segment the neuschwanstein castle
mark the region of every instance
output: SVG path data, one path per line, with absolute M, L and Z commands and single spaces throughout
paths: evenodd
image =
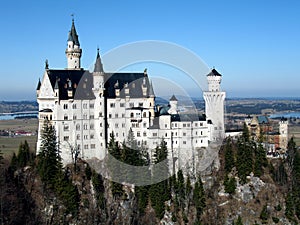
M 203 92 L 205 103 L 205 115 L 191 114 L 183 114 L 178 111 L 176 97 L 170 93 L 169 106 L 157 107 L 154 92 L 146 70 L 140 73 L 124 72 L 106 72 L 102 64 L 98 49 L 93 72 L 82 69 L 80 63 L 82 52 L 73 19 L 71 29 L 69 33 L 65 52 L 67 60 L 67 69 L 50 69 L 47 62 L 43 77 L 37 88 L 37 100 L 39 107 L 39 122 L 37 148 L 38 154 L 41 142 L 41 132 L 45 119 L 49 119 L 55 127 L 64 163 L 71 162 L 71 148 L 79 149 L 81 158 L 88 159 L 95 157 L 101 160 L 107 153 L 106 146 L 113 131 L 117 142 L 121 143 L 126 140 L 130 129 L 132 130 L 138 145 L 146 146 L 150 150 L 158 146 L 162 137 L 167 143 L 168 148 L 176 152 L 178 158 L 193 154 L 193 152 L 208 147 L 209 143 L 221 140 L 225 137 L 224 124 L 224 106 L 225 92 L 221 91 L 220 86 L 222 76 L 214 69 L 207 75 L 208 89 Z

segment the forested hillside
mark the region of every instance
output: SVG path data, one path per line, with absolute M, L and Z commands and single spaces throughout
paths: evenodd
M 13 156 L 9 163 L 1 157 L 1 224 L 159 224 L 163 222 L 167 224 L 189 224 L 193 225 L 208 224 L 292 224 L 299 223 L 300 213 L 300 156 L 292 138 L 289 142 L 287 159 L 267 160 L 262 145 L 251 140 L 246 129 L 238 140 L 234 141 L 228 138 L 219 152 L 220 166 L 219 170 L 212 170 L 210 174 L 185 174 L 180 170 L 174 175 L 158 183 L 146 186 L 136 186 L 117 183 L 105 178 L 99 174 L 86 162 L 74 156 L 74 163 L 64 167 L 61 162 L 58 145 L 53 127 L 49 124 L 45 124 L 42 140 L 42 148 L 40 153 L 37 157 L 30 152 L 27 142 L 20 145 L 18 154 Z M 166 144 L 163 139 L 151 157 L 142 149 L 136 150 L 136 142 L 133 135 L 129 135 L 129 139 L 123 143 L 116 143 L 113 134 L 110 139 L 108 150 L 116 159 L 125 163 L 137 166 L 147 166 L 151 163 L 159 163 L 167 158 L 167 151 Z M 163 173 L 167 170 L 149 171 L 151 177 L 158 173 Z M 118 167 L 114 167 L 113 173 L 118 173 Z M 211 183 L 204 182 L 209 178 Z

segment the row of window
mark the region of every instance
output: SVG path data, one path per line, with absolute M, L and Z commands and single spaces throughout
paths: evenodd
M 116 103 L 110 103 L 110 108 L 115 108 L 116 107 Z M 139 102 L 138 105 L 139 107 L 143 107 L 144 103 L 143 102 Z M 129 107 L 132 107 L 130 108 L 134 107 L 134 103 L 132 102 L 131 102 L 129 103 Z M 125 107 L 125 103 L 120 103 L 120 107 Z M 150 105 L 151 107 L 151 102 Z
M 87 108 L 93 109 L 94 108 L 94 104 L 93 103 L 87 104 L 89 103 L 85 103 L 82 105 L 83 109 L 89 109 Z M 75 103 L 72 104 L 72 109 L 77 109 L 77 104 Z M 63 107 L 63 109 L 67 110 L 68 108 L 68 104 L 64 104 Z M 100 104 L 101 106 L 101 101 Z
M 182 123 L 183 127 L 191 127 L 191 124 L 189 123 L 183 123 L 183 125 Z M 177 127 L 180 125 L 177 123 L 172 123 L 172 127 Z M 200 122 L 199 125 L 201 128 L 203 126 L 203 122 Z M 198 127 L 198 123 L 196 123 L 198 122 L 194 123 L 194 127 Z

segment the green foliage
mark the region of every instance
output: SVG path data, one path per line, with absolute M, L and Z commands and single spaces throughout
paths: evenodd
M 253 168 L 253 148 L 254 150 L 256 144 L 253 142 L 249 140 L 249 135 L 245 130 L 249 130 L 246 128 L 248 127 L 244 128 L 244 131 L 242 137 L 238 139 L 237 148 L 238 146 L 237 153 L 237 165 L 238 175 L 242 184 L 246 183 L 247 179 L 245 178 L 252 172 Z
M 146 208 L 148 204 L 149 194 L 149 186 L 137 186 L 135 187 L 135 191 L 137 198 L 138 208 L 140 213 L 143 214 L 144 214 Z
M 282 209 L 281 205 L 279 203 L 278 205 L 274 207 L 276 211 L 281 211 Z
M 67 213 L 71 213 L 73 215 L 77 215 L 79 206 L 80 199 L 77 187 L 76 186 L 72 184 L 72 182 L 68 177 L 68 173 L 66 170 L 65 173 L 61 173 L 58 178 L 55 187 L 55 191 L 58 195 L 58 196 L 63 202 L 67 209 Z
M 109 159 L 109 168 L 111 171 L 113 177 L 121 176 L 120 166 L 118 162 L 121 160 L 121 150 L 118 145 L 118 144 L 115 140 L 114 133 L 112 132 L 108 146 L 108 151 L 110 155 L 109 157 L 114 157 L 114 159 L 110 158 Z M 112 181 L 111 182 L 111 190 L 114 197 L 119 197 L 123 196 L 123 185 L 119 183 Z M 117 160 L 119 161 L 114 161 Z
M 52 126 L 48 120 L 45 120 L 44 126 L 42 131 L 41 136 L 42 141 L 41 142 L 40 151 L 37 157 L 38 159 L 37 169 L 39 174 L 40 175 L 42 180 L 45 184 L 51 188 L 53 188 L 55 184 L 58 175 L 62 169 L 62 165 L 59 148 L 57 141 L 56 133 L 55 130 L 54 126 Z
M 17 156 L 18 160 L 17 159 L 18 163 L 18 167 L 23 167 L 27 165 L 31 162 L 32 162 L 32 160 L 29 147 L 28 143 L 25 139 L 24 145 L 23 143 L 20 144 L 19 149 Z
M 287 197 L 286 198 L 286 203 L 285 216 L 291 221 L 295 220 L 294 219 L 294 214 L 295 210 L 294 209 L 294 205 L 293 198 L 291 193 L 288 193 Z
M 267 223 L 267 221 L 269 217 L 269 213 L 267 209 L 267 205 L 264 205 L 262 210 L 260 214 L 260 218 L 262 221 L 262 223 Z
M 226 175 L 224 181 L 225 192 L 229 194 L 233 194 L 235 193 L 236 185 L 236 181 L 234 177 L 229 178 L 228 175 Z
M 86 164 L 85 171 L 85 173 L 87 180 L 91 180 L 92 175 L 92 171 L 90 166 L 88 165 L 90 164 Z
M 157 217 L 161 219 L 163 217 L 165 209 L 165 201 L 169 200 L 171 197 L 170 179 L 166 179 L 158 183 L 154 184 L 151 185 L 149 191 L 149 195 L 151 202 L 151 204 L 155 211 Z M 168 169 L 167 156 L 168 158 L 167 147 L 166 143 L 163 138 L 160 144 L 160 146 L 155 149 L 153 156 L 153 161 L 155 164 L 160 163 L 161 163 L 159 167 L 157 164 L 155 168 L 152 172 L 154 177 L 155 176 L 168 177 Z
M 240 215 L 239 215 L 237 220 L 235 224 L 236 225 L 243 225 L 242 219 Z
M 197 218 L 200 218 L 201 214 L 202 214 L 203 210 L 206 206 L 205 194 L 201 177 L 198 177 L 197 181 L 196 181 L 193 193 L 193 201 L 195 205 L 197 213 Z
M 273 222 L 276 224 L 280 221 L 279 218 L 275 217 L 272 217 Z
M 266 157 L 266 153 L 264 148 L 263 147 L 261 143 L 259 143 L 258 146 L 255 146 L 254 155 L 254 171 L 253 171 L 255 176 L 260 177 L 262 175 L 263 167 L 266 167 L 268 164 Z
M 226 143 L 225 150 L 225 170 L 227 173 L 231 172 L 232 169 L 235 165 L 234 155 L 232 142 L 231 138 L 228 138 Z
M 284 165 L 283 161 L 280 161 L 279 166 L 276 168 L 273 167 L 270 171 L 271 171 L 273 179 L 274 179 L 274 181 L 280 185 L 286 185 L 288 180 L 287 179 L 287 175 Z
M 105 201 L 106 203 L 104 195 L 105 191 L 103 180 L 102 176 L 101 175 L 97 173 L 93 170 L 92 173 L 92 182 L 95 190 L 97 202 L 98 207 L 101 207 L 99 208 L 104 209 L 106 204 L 105 205 Z

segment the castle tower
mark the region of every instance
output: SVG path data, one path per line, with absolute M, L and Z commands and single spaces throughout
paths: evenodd
M 97 49 L 97 53 L 96 60 L 94 68 L 93 77 L 93 89 L 92 89 L 96 98 L 95 97 L 94 112 L 95 117 L 94 120 L 94 125 L 96 133 L 97 143 L 96 149 L 99 149 L 96 153 L 96 157 L 100 159 L 104 159 L 106 152 L 105 153 L 106 141 L 106 121 L 105 102 L 104 93 L 105 89 L 104 84 L 104 75 L 105 75 L 99 52 L 99 49 Z
M 74 69 L 79 69 L 81 68 L 80 63 L 80 61 L 82 50 L 80 47 L 80 45 L 74 22 L 74 18 L 72 21 L 72 26 L 70 31 L 69 32 L 67 44 L 67 48 L 65 52 L 67 59 L 67 69 L 71 70 Z
M 177 98 L 173 95 L 170 99 L 169 101 L 170 107 L 170 109 L 168 111 L 169 114 L 177 114 L 178 112 L 178 108 L 177 106 L 178 102 Z
M 283 118 L 282 118 L 280 122 L 279 123 L 279 135 L 280 133 L 279 140 L 279 146 L 282 150 L 286 150 L 287 149 L 288 139 L 288 120 Z
M 208 86 L 208 91 L 203 91 L 203 95 L 205 102 L 206 119 L 212 123 L 212 127 L 210 140 L 214 142 L 214 141 L 218 141 L 222 140 L 225 136 L 224 117 L 224 102 L 226 94 L 226 93 L 221 91 L 220 86 L 222 78 L 222 75 L 218 73 L 214 68 L 207 76 Z

